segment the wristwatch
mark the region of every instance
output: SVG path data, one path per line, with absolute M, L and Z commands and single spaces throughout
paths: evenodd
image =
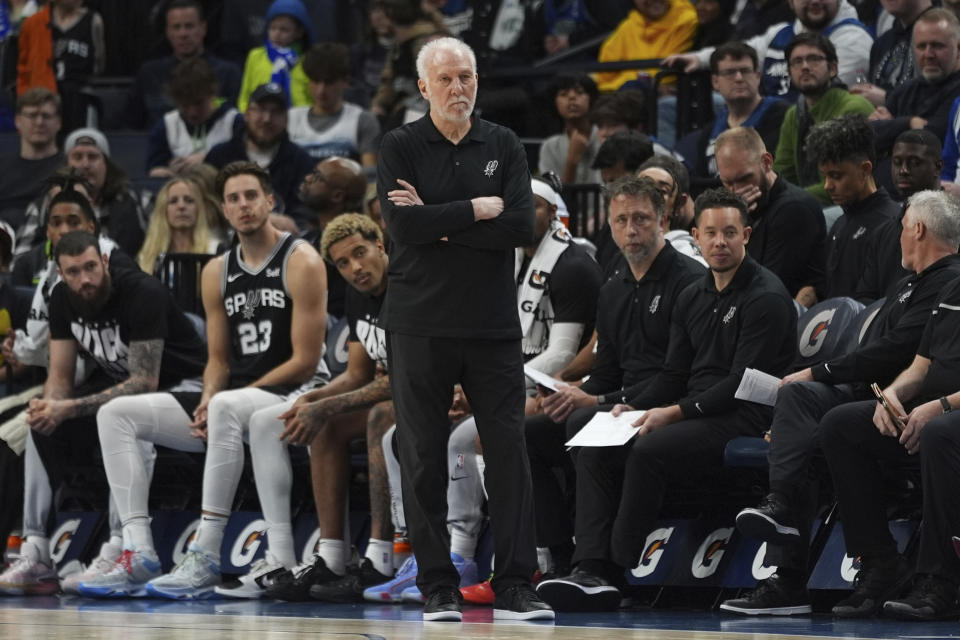
M 940 397 L 939 401 L 943 409 L 943 413 L 947 413 L 952 411 L 952 407 L 946 397 Z

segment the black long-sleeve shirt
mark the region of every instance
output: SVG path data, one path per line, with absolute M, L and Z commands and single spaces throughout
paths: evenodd
M 749 255 L 780 278 L 789 293 L 794 297 L 803 286 L 819 284 L 823 277 L 823 249 L 826 237 L 826 227 L 820 203 L 808 191 L 792 185 L 779 175 L 750 221 L 752 232 L 747 248 Z
M 675 310 L 678 297 L 685 288 L 704 274 L 704 268 L 699 262 L 678 252 L 667 242 L 654 260 L 647 272 L 639 281 L 635 279 L 626 261 L 621 255 L 610 278 L 601 288 L 597 305 L 597 353 L 589 378 L 580 388 L 588 394 L 604 396 L 601 403 L 624 402 L 638 393 L 646 382 L 662 369 L 668 346 L 671 318 Z
M 900 204 L 890 198 L 885 189 L 881 188 L 874 193 L 860 201 L 851 205 L 844 206 L 844 213 L 837 220 L 829 232 L 826 250 L 825 280 L 822 287 L 818 291 L 818 296 L 822 299 L 845 296 L 854 297 L 866 260 L 866 254 L 870 246 L 869 240 L 873 231 L 889 219 L 897 217 L 900 212 Z
M 385 134 L 378 158 L 378 188 L 382 213 L 393 242 L 388 271 L 389 284 L 383 314 L 388 331 L 413 335 L 489 339 L 519 339 L 520 333 L 514 276 L 515 247 L 532 244 L 534 233 L 534 204 L 525 152 L 515 134 L 507 128 L 476 118 L 468 134 L 456 145 L 439 133 L 429 115 Z M 471 198 L 497 195 L 504 200 L 504 211 L 495 219 L 475 221 Z M 415 187 L 424 205 L 395 207 L 386 196 L 389 191 L 400 188 L 396 180 L 403 179 Z
M 949 114 L 954 100 L 960 91 L 960 71 L 955 71 L 938 83 L 930 83 L 922 77 L 918 77 L 904 83 L 887 94 L 885 103 L 893 118 L 889 120 L 877 120 L 872 123 L 877 134 L 876 148 L 879 153 L 890 152 L 897 136 L 902 132 L 910 129 L 910 118 L 919 117 L 927 121 L 924 128 L 932 133 L 940 140 L 944 140 L 949 126 Z
M 784 376 L 795 358 L 797 350 L 797 319 L 793 301 L 779 278 L 746 255 L 731 282 L 721 291 L 717 291 L 712 271 L 706 273 L 701 280 L 690 285 L 679 296 L 671 327 L 669 346 L 664 367 L 629 404 L 641 410 L 677 403 L 684 418 L 717 415 L 735 410 L 741 402 L 733 396 L 747 367 L 754 368 L 776 376 Z
M 917 355 L 930 359 L 931 363 L 917 396 L 909 406 L 914 406 L 956 392 L 960 387 L 960 333 L 956 329 L 960 314 L 960 281 L 954 280 L 942 293 L 930 314 L 929 319 L 917 350 Z
M 874 230 L 869 239 L 864 264 L 864 268 L 857 286 L 855 298 L 864 304 L 868 304 L 884 296 L 889 287 L 912 273 L 902 267 L 902 253 L 900 242 L 902 231 L 902 221 L 905 210 L 904 204 L 900 215 L 884 222 Z
M 887 292 L 886 301 L 872 322 L 859 348 L 849 353 L 811 368 L 814 380 L 831 384 L 858 383 L 868 385 L 875 381 L 886 387 L 911 362 L 919 344 L 927 321 L 939 295 L 948 284 L 960 277 L 960 255 L 952 254 L 938 260 L 918 274 L 912 274 L 895 283 Z

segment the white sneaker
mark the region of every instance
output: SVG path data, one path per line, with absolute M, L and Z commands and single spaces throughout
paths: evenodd
M 220 582 L 220 565 L 195 544 L 191 544 L 186 554 L 179 564 L 170 573 L 149 581 L 146 586 L 147 594 L 177 600 L 187 600 L 208 598 L 214 596 L 214 589 Z
M 39 552 L 28 543 L 24 543 L 21 548 L 21 556 L 0 575 L 0 593 L 17 596 L 26 595 L 50 595 L 59 592 L 58 576 L 51 566 L 39 560 Z
M 265 557 L 254 562 L 247 574 L 216 587 L 215 592 L 220 595 L 233 598 L 256 599 L 261 598 L 265 593 L 268 587 L 273 584 L 276 578 L 281 575 L 290 572 L 267 550 Z
M 162 575 L 160 562 L 155 552 L 151 551 L 137 552 L 129 550 L 124 550 L 109 572 L 80 581 L 78 587 L 80 595 L 91 597 L 141 597 L 146 596 L 146 585 L 149 581 Z
M 87 581 L 107 573 L 113 569 L 122 551 L 121 544 L 112 544 L 108 541 L 102 544 L 99 555 L 85 568 L 60 579 L 60 588 L 64 593 L 77 595 L 81 594 L 78 588 L 80 582 Z

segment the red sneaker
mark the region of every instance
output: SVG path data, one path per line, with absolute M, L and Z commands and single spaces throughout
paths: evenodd
M 473 585 L 461 588 L 460 591 L 465 602 L 471 604 L 492 606 L 494 602 L 494 593 L 490 585 L 490 579 Z

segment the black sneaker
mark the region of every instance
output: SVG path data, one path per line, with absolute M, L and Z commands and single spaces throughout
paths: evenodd
M 855 577 L 853 593 L 833 607 L 832 611 L 835 616 L 849 618 L 869 617 L 875 615 L 880 609 L 884 602 L 897 596 L 910 578 L 911 571 L 906 559 L 898 554 L 892 559 L 879 563 L 875 561 L 863 561 L 863 565 Z
M 422 617 L 423 621 L 453 621 L 458 622 L 462 620 L 461 606 L 463 600 L 458 588 L 442 587 L 428 595 L 424 605 Z
M 904 598 L 897 600 L 890 600 L 884 603 L 883 608 L 884 613 L 899 619 L 927 621 L 939 620 L 958 617 L 958 589 L 956 584 L 937 576 L 925 575 L 918 578 L 910 591 Z
M 265 593 L 265 597 L 281 600 L 295 602 L 310 601 L 310 588 L 314 585 L 332 582 L 343 577 L 331 571 L 326 565 L 322 557 L 315 555 L 311 564 L 299 566 L 287 574 L 278 577 L 267 589 Z
M 769 578 L 760 581 L 752 592 L 741 598 L 727 600 L 720 605 L 720 610 L 746 615 L 795 615 L 811 613 L 809 593 L 804 585 L 775 574 Z
M 331 582 L 313 584 L 309 589 L 309 596 L 316 600 L 340 603 L 364 602 L 363 593 L 366 588 L 390 581 L 392 576 L 384 575 L 374 568 L 370 558 L 363 557 L 357 567 L 348 567 L 346 575 Z
M 507 587 L 504 591 L 495 595 L 494 604 L 494 619 L 511 620 L 554 620 L 555 616 L 554 611 L 538 595 L 530 584 L 522 583 Z
M 746 508 L 739 512 L 736 518 L 736 527 L 745 536 L 771 542 L 795 542 L 799 540 L 799 532 L 795 517 L 785 498 L 779 493 L 769 493 L 756 508 Z
M 622 598 L 620 591 L 603 578 L 578 568 L 569 575 L 563 578 L 542 581 L 537 586 L 537 594 L 555 610 L 563 612 L 580 611 L 599 612 L 617 610 Z

